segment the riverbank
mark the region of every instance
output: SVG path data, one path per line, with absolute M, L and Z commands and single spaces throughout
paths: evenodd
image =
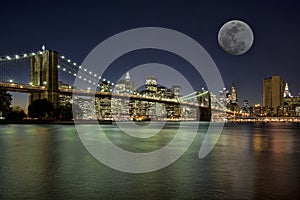
M 8 121 L 2 120 L 1 119 L 0 124 L 53 124 L 70 125 L 74 125 L 75 123 L 73 120 L 69 121 L 64 121 L 46 120 L 30 120 L 12 121 Z M 77 124 L 94 124 L 98 123 L 101 124 L 112 124 L 113 121 L 111 120 L 76 120 L 76 125 Z
M 225 121 L 225 122 L 236 123 L 300 123 L 300 117 L 261 117 L 259 118 L 230 118 Z M 0 125 L 3 124 L 53 124 L 70 125 L 74 125 L 75 123 L 73 120 L 69 121 L 65 121 L 45 120 L 37 120 L 29 119 L 31 120 L 12 121 L 0 120 Z M 103 124 L 111 124 L 115 121 L 111 120 L 76 120 L 76 124 L 98 124 L 96 123 Z M 193 122 L 190 120 L 186 121 L 180 120 L 175 121 L 171 120 L 168 120 L 164 122 Z M 139 123 L 148 123 L 151 121 L 139 121 Z M 164 121 L 160 121 L 158 122 L 162 122 Z
M 289 122 L 294 123 L 300 123 L 300 117 L 256 117 L 254 118 L 230 118 L 226 120 L 229 122 L 250 122 L 267 123 L 271 122 L 280 123 L 285 123 Z

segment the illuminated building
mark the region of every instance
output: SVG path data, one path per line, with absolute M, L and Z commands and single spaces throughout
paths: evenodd
M 273 115 L 273 114 L 277 115 L 278 113 L 277 109 L 281 106 L 283 106 L 283 81 L 280 76 L 271 76 L 273 77 L 265 78 L 263 81 L 263 106 L 264 106 L 271 109 L 269 110 L 272 111 L 268 114 Z
M 100 92 L 111 92 L 112 91 L 111 86 L 111 84 L 107 81 L 103 80 L 101 84 L 100 85 Z
M 288 83 L 286 83 L 285 86 L 284 94 L 284 98 L 287 98 L 292 97 L 292 96 L 289 90 Z
M 231 92 L 230 99 L 228 96 L 227 101 L 227 108 L 232 111 L 239 112 L 240 110 L 238 103 L 237 95 L 236 90 L 235 84 L 233 82 L 231 88 Z
M 180 97 L 181 93 L 181 86 L 175 85 L 174 84 L 171 88 L 171 90 L 172 90 L 174 94 L 174 98 L 176 99 Z
M 236 88 L 234 83 L 232 83 L 231 90 L 231 103 L 237 103 L 237 97 Z

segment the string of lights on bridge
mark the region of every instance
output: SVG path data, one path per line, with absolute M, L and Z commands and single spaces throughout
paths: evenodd
M 102 81 L 105 81 L 113 86 L 114 86 L 114 83 L 98 75 L 87 68 L 77 64 L 77 63 L 73 61 L 65 56 L 62 55 L 58 57 L 66 62 L 67 63 L 59 62 L 58 69 L 62 71 L 70 74 L 75 77 L 77 77 L 90 84 L 99 86 L 100 88 L 100 84 L 98 84 L 98 81 L 102 79 Z M 46 52 L 44 51 L 39 51 L 35 52 L 19 54 L 3 56 L 0 56 L 0 62 L 14 61 L 23 59 L 27 59 L 38 55 L 42 55 Z M 79 70 L 77 73 L 77 70 L 73 68 L 77 66 Z M 11 78 L 9 81 L 11 84 L 13 81 Z
M 59 56 L 59 58 L 66 62 L 59 62 L 58 69 L 65 71 L 72 75 L 72 76 L 77 77 L 88 83 L 94 85 L 98 85 L 96 86 L 100 87 L 100 83 L 99 85 L 98 83 L 100 80 L 105 81 L 113 86 L 114 86 L 114 83 L 104 78 L 93 72 L 87 68 L 81 65 L 76 64 L 78 63 L 63 55 Z M 77 67 L 78 67 L 79 71 L 76 71 L 78 70 L 74 68 Z
M 5 56 L 1 56 L 0 58 L 0 62 L 11 61 L 17 60 L 30 58 L 40 54 L 41 56 L 44 52 L 42 51 L 39 51 L 37 52 L 28 53 L 20 54 L 19 55 L 17 54 L 13 56 L 8 56 L 10 55 Z

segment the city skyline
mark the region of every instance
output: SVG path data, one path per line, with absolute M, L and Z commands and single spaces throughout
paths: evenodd
M 161 69 L 162 74 L 158 74 L 158 78 L 152 75 L 148 75 L 149 69 L 147 72 L 142 72 L 140 68 L 134 68 L 126 73 L 132 73 L 140 76 L 132 76 L 134 81 L 138 86 L 138 91 L 143 89 L 146 85 L 146 79 L 152 77 L 159 80 L 158 85 L 162 86 L 168 89 L 172 87 L 172 85 L 178 85 L 182 88 L 181 95 L 185 95 L 193 92 L 193 88 L 189 85 L 182 81 L 183 86 L 180 84 L 170 81 L 173 80 L 178 80 L 182 79 L 182 75 L 180 73 L 176 74 L 172 74 L 175 76 L 170 80 L 164 80 L 165 75 L 163 74 L 168 72 L 168 69 L 162 68 Z M 14 92 L 10 92 L 13 96 L 12 106 L 19 106 L 26 111 L 29 104 L 28 99 L 28 94 L 24 93 Z M 239 99 L 239 94 L 234 87 L 235 98 L 236 103 L 241 107 L 242 107 L 245 101 L 249 102 L 248 98 L 243 99 Z M 262 102 L 254 102 L 250 104 L 253 106 L 256 104 L 261 104 L 263 107 L 265 103 L 264 97 L 265 93 L 263 93 L 262 96 L 263 99 Z M 149 71 L 155 72 L 161 64 L 152 65 L 154 64 L 145 64 L 145 66 L 151 65 L 155 66 Z M 233 90 L 231 85 L 231 91 L 229 86 L 222 89 L 227 92 L 230 97 Z M 285 97 L 284 90 L 286 87 L 281 86 L 280 90 L 282 94 L 281 98 Z M 266 77 L 261 81 L 264 88 L 265 80 L 270 79 L 274 76 Z M 295 96 L 299 96 L 300 93 L 292 93 L 288 90 L 289 94 L 291 97 Z M 116 83 L 125 79 L 126 79 L 127 74 L 124 74 L 121 78 L 116 81 Z M 283 82 L 284 85 L 288 85 L 288 82 Z M 15 80 L 8 80 L 8 82 L 12 82 Z M 206 89 L 204 86 L 200 89 Z M 236 85 L 233 81 L 232 85 Z M 267 105 L 271 108 L 273 106 Z M 275 75 L 276 78 L 279 75 Z M 66 83 L 63 80 L 62 83 Z M 220 88 L 220 93 L 222 90 Z
M 300 28 L 298 18 L 299 3 L 292 1 L 277 3 L 253 1 L 246 3 L 236 3 L 232 4 L 215 1 L 208 3 L 194 1 L 182 2 L 159 2 L 143 3 L 134 1 L 115 3 L 101 2 L 74 2 L 70 3 L 50 1 L 34 1 L 22 2 L 3 2 L 5 8 L 0 15 L 3 20 L 3 26 L 8 28 L 2 30 L 0 40 L 1 44 L 0 55 L 6 55 L 25 52 L 31 49 L 39 49 L 44 43 L 47 49 L 55 49 L 77 59 L 81 63 L 84 58 L 94 47 L 107 38 L 122 31 L 133 28 L 150 26 L 170 28 L 181 32 L 193 38 L 205 48 L 217 65 L 223 78 L 225 86 L 229 89 L 233 81 L 235 83 L 240 106 L 244 100 L 248 99 L 250 104 L 258 103 L 262 104 L 263 88 L 262 80 L 273 75 L 280 75 L 284 81 L 289 83 L 291 93 L 296 96 L 300 91 L 297 74 L 298 70 L 297 52 L 300 52 L 299 41 Z M 254 32 L 254 45 L 245 55 L 233 56 L 222 50 L 217 41 L 217 36 L 219 29 L 223 24 L 232 19 L 239 19 L 248 23 Z M 144 52 L 132 52 L 116 61 L 112 70 L 107 72 L 108 77 L 116 76 L 116 80 L 132 67 L 150 62 L 158 62 L 173 67 L 180 72 L 184 69 L 189 69 L 188 64 L 172 55 L 163 52 L 151 51 Z M 186 75 L 192 83 L 202 89 L 204 81 L 199 81 L 198 77 L 194 77 L 192 70 L 187 70 Z

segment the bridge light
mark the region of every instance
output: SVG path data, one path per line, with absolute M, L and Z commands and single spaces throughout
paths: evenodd
M 65 56 L 61 56 L 62 59 L 65 59 Z
M 97 77 L 100 79 L 101 79 L 101 76 Z
M 23 57 L 27 57 L 29 55 L 25 54 L 24 53 Z
M 19 55 L 15 55 L 15 58 L 18 59 L 19 59 Z
M 72 74 L 76 77 L 76 73 Z
M 60 65 L 58 65 L 57 68 L 60 69 Z
M 39 51 L 39 54 L 43 54 L 43 52 L 41 51 Z
M 83 68 L 81 67 L 83 66 L 79 66 L 79 69 Z
M 13 80 L 11 79 L 10 78 L 9 83 L 13 83 Z
M 86 81 L 86 78 L 84 78 L 84 81 Z
M 87 81 L 90 83 L 91 83 L 91 80 Z
M 83 78 L 81 77 L 83 76 L 79 76 L 79 79 Z
M 106 79 L 103 79 L 103 81 L 106 81 Z
M 34 52 L 30 54 L 32 54 L 34 57 L 35 53 Z
M 98 74 L 94 74 L 94 77 L 98 76 L 96 75 Z
M 72 86 L 68 86 L 69 89 L 72 89 Z
M 90 87 L 88 87 L 87 90 L 90 90 Z
M 91 70 L 89 73 L 90 74 L 92 74 Z
M 63 68 L 63 71 L 66 71 L 66 68 Z
M 73 65 L 76 66 L 77 65 L 74 61 Z
M 45 81 L 44 80 L 43 85 L 46 85 L 48 83 Z
M 10 60 L 12 59 L 8 56 L 5 57 L 9 60 Z
M 110 83 L 110 81 L 106 81 L 109 83 Z
M 31 82 L 28 83 L 30 84 L 28 85 L 33 86 L 33 83 Z
M 70 63 L 72 61 L 69 59 L 66 61 Z

